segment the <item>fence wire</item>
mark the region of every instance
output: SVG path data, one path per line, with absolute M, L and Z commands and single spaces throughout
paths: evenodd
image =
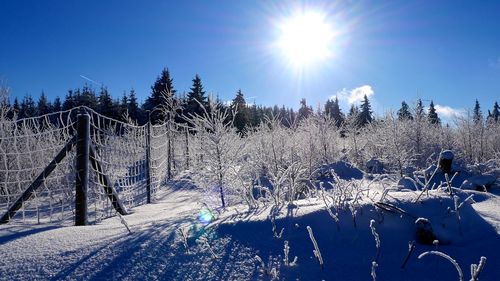
M 77 115 L 84 112 L 90 116 L 90 143 L 95 152 L 95 158 L 100 164 L 101 170 L 89 165 L 90 170 L 88 188 L 88 220 L 92 223 L 114 215 L 115 211 L 106 193 L 100 175 L 106 175 L 124 206 L 129 209 L 146 203 L 148 168 L 151 176 L 151 197 L 153 201 L 160 186 L 166 182 L 168 177 L 169 163 L 171 172 L 184 168 L 182 141 L 184 134 L 173 132 L 164 125 L 148 125 L 138 126 L 106 117 L 84 106 L 38 117 L 16 120 L 0 120 L 0 215 L 4 214 L 12 204 L 43 171 L 56 155 L 76 133 Z M 44 178 L 43 184 L 37 189 L 29 200 L 23 202 L 22 207 L 11 220 L 26 223 L 35 223 L 58 222 L 72 224 L 74 217 L 75 195 L 75 146 L 60 163 L 52 173 Z M 147 157 L 148 143 L 150 152 L 149 163 Z M 170 154 L 172 161 L 167 160 Z

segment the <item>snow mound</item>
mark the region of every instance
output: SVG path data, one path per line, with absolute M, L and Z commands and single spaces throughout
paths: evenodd
M 354 209 L 339 210 L 331 209 L 337 216 L 338 222 L 334 220 L 323 203 L 316 199 L 299 200 L 292 205 L 244 213 L 230 213 L 221 218 L 221 223 L 211 226 L 218 237 L 228 237 L 254 252 L 262 259 L 265 266 L 265 271 L 260 262 L 255 261 L 255 266 L 260 278 L 273 278 L 269 273 L 277 274 L 279 280 L 370 280 L 372 261 L 378 257 L 377 276 L 379 280 L 454 280 L 456 273 L 453 267 L 432 259 L 417 260 L 417 256 L 426 251 L 437 249 L 455 258 L 466 273 L 471 263 L 478 263 L 480 256 L 486 256 L 489 264 L 481 275 L 481 280 L 495 280 L 500 274 L 500 269 L 493 264 L 500 264 L 500 256 L 496 253 L 500 243 L 499 235 L 489 222 L 485 221 L 472 207 L 469 193 L 458 191 L 454 199 L 446 193 L 435 189 L 415 202 L 419 194 L 411 192 L 389 192 L 388 200 L 380 204 L 374 204 L 367 199 Z M 413 244 L 415 248 L 403 270 L 401 267 L 408 253 L 409 245 L 417 239 L 417 227 L 415 221 L 427 221 L 426 227 L 433 232 L 430 245 L 419 243 Z M 374 238 L 370 225 L 371 220 L 380 238 L 380 254 L 378 255 Z M 315 254 L 315 244 L 317 244 L 324 264 L 322 269 Z M 284 260 L 292 261 L 296 256 L 298 261 L 292 266 L 286 266 Z M 308 225 L 313 232 L 315 242 L 311 241 L 311 237 L 307 230 Z
M 355 167 L 351 164 L 347 162 L 342 161 L 338 161 L 333 163 L 321 166 L 319 170 L 319 174 L 320 174 L 319 178 L 323 177 L 332 178 L 331 171 L 333 171 L 340 179 L 344 180 L 359 179 L 363 179 L 363 172 L 359 169 Z
M 494 176 L 490 175 L 476 175 L 478 176 L 473 176 L 464 181 L 461 186 L 461 189 L 475 190 L 482 191 L 490 189 L 495 183 L 496 182 L 496 178 Z

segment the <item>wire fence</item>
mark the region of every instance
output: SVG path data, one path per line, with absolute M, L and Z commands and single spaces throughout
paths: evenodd
M 26 223 L 38 223 L 57 222 L 70 224 L 75 216 L 76 154 L 74 148 L 61 160 L 49 175 L 45 171 L 48 165 L 77 135 L 76 124 L 78 114 L 84 113 L 89 115 L 90 129 L 91 162 L 100 164 L 90 166 L 87 194 L 88 221 L 93 224 L 116 213 L 102 178 L 105 176 L 127 210 L 146 203 L 149 195 L 153 200 L 160 187 L 176 168 L 175 154 L 177 143 L 176 138 L 183 134 L 174 133 L 165 125 L 149 125 L 138 126 L 106 117 L 86 107 L 79 107 L 38 117 L 16 120 L 0 120 L 0 216 L 7 213 L 13 205 L 40 176 L 43 180 L 41 185 L 32 192 L 30 197 L 22 200 L 22 205 L 14 216 L 9 217 L 10 221 Z

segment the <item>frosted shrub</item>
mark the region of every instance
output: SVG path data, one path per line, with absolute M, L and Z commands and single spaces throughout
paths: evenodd
M 373 281 L 376 281 L 377 277 L 376 272 L 377 267 L 378 269 L 378 265 L 376 261 L 372 261 L 371 274 Z
M 471 277 L 470 281 L 475 281 L 479 280 L 479 275 L 484 268 L 487 259 L 485 258 L 487 257 L 482 256 L 478 265 L 474 264 L 471 264 Z
M 310 226 L 307 226 L 308 233 L 314 248 L 313 252 L 316 258 L 317 258 L 321 268 L 322 270 L 324 265 L 322 256 L 317 243 L 314 236 L 313 232 Z
M 412 120 L 398 120 L 391 111 L 381 121 L 371 124 L 366 130 L 366 136 L 375 141 L 368 142 L 366 149 L 368 158 L 373 158 L 381 160 L 386 166 L 399 173 L 400 177 L 403 177 L 405 168 L 411 165 L 415 162 L 415 153 L 411 143 L 410 135 L 412 130 Z
M 213 249 L 209 243 L 208 238 L 204 236 L 202 236 L 196 240 L 198 243 L 202 244 L 202 246 L 206 249 L 208 249 L 214 259 L 219 259 L 220 257 L 215 253 Z
M 183 227 L 179 227 L 177 230 L 179 234 L 180 235 L 186 252 L 189 253 L 190 253 L 188 243 L 188 235 L 189 229 L 187 229 Z
M 275 218 L 273 217 L 271 217 L 272 228 L 273 236 L 273 237 L 277 239 L 281 239 L 283 234 L 284 229 L 283 227 L 279 233 L 277 231 L 277 227 L 275 222 Z
M 442 252 L 436 251 L 428 251 L 423 253 L 418 256 L 418 259 L 420 259 L 428 255 L 434 255 L 439 256 L 447 260 L 451 263 L 453 264 L 457 271 L 459 276 L 459 281 L 463 281 L 463 273 L 460 267 L 456 261 L 448 255 Z
M 270 257 L 267 267 L 260 256 L 256 255 L 254 258 L 260 265 L 260 272 L 267 276 L 271 277 L 271 279 L 277 279 L 279 276 L 278 270 L 272 264 L 271 258 Z
M 194 165 L 193 180 L 199 185 L 207 189 L 215 188 L 218 189 L 222 208 L 226 207 L 226 194 L 228 191 L 235 191 L 239 185 L 237 174 L 241 159 L 244 154 L 245 142 L 236 132 L 235 128 L 232 126 L 233 120 L 229 119 L 230 115 L 228 110 L 220 110 L 215 103 L 211 103 L 209 111 L 201 105 L 204 111 L 204 115 L 192 115 L 186 118 L 190 123 L 195 134 L 195 139 L 200 149 L 199 154 Z M 239 194 L 248 195 L 248 192 L 241 192 Z
M 298 258 L 296 255 L 294 259 L 291 263 L 289 260 L 289 250 L 290 252 L 289 242 L 285 240 L 284 243 L 284 262 L 285 266 L 295 266 L 297 262 Z
M 376 230 L 375 225 L 375 220 L 372 219 L 370 222 L 370 227 L 372 234 L 374 237 L 376 248 L 377 250 L 376 255 L 374 259 L 374 262 L 378 261 L 379 256 L 380 252 L 380 239 L 379 235 Z

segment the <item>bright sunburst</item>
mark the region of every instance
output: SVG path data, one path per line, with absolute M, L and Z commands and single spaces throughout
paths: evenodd
M 284 20 L 278 25 L 280 33 L 277 44 L 281 51 L 293 66 L 300 67 L 319 62 L 328 58 L 332 55 L 332 46 L 334 34 L 331 26 L 327 21 L 325 16 L 317 12 L 309 11 L 295 14 Z

